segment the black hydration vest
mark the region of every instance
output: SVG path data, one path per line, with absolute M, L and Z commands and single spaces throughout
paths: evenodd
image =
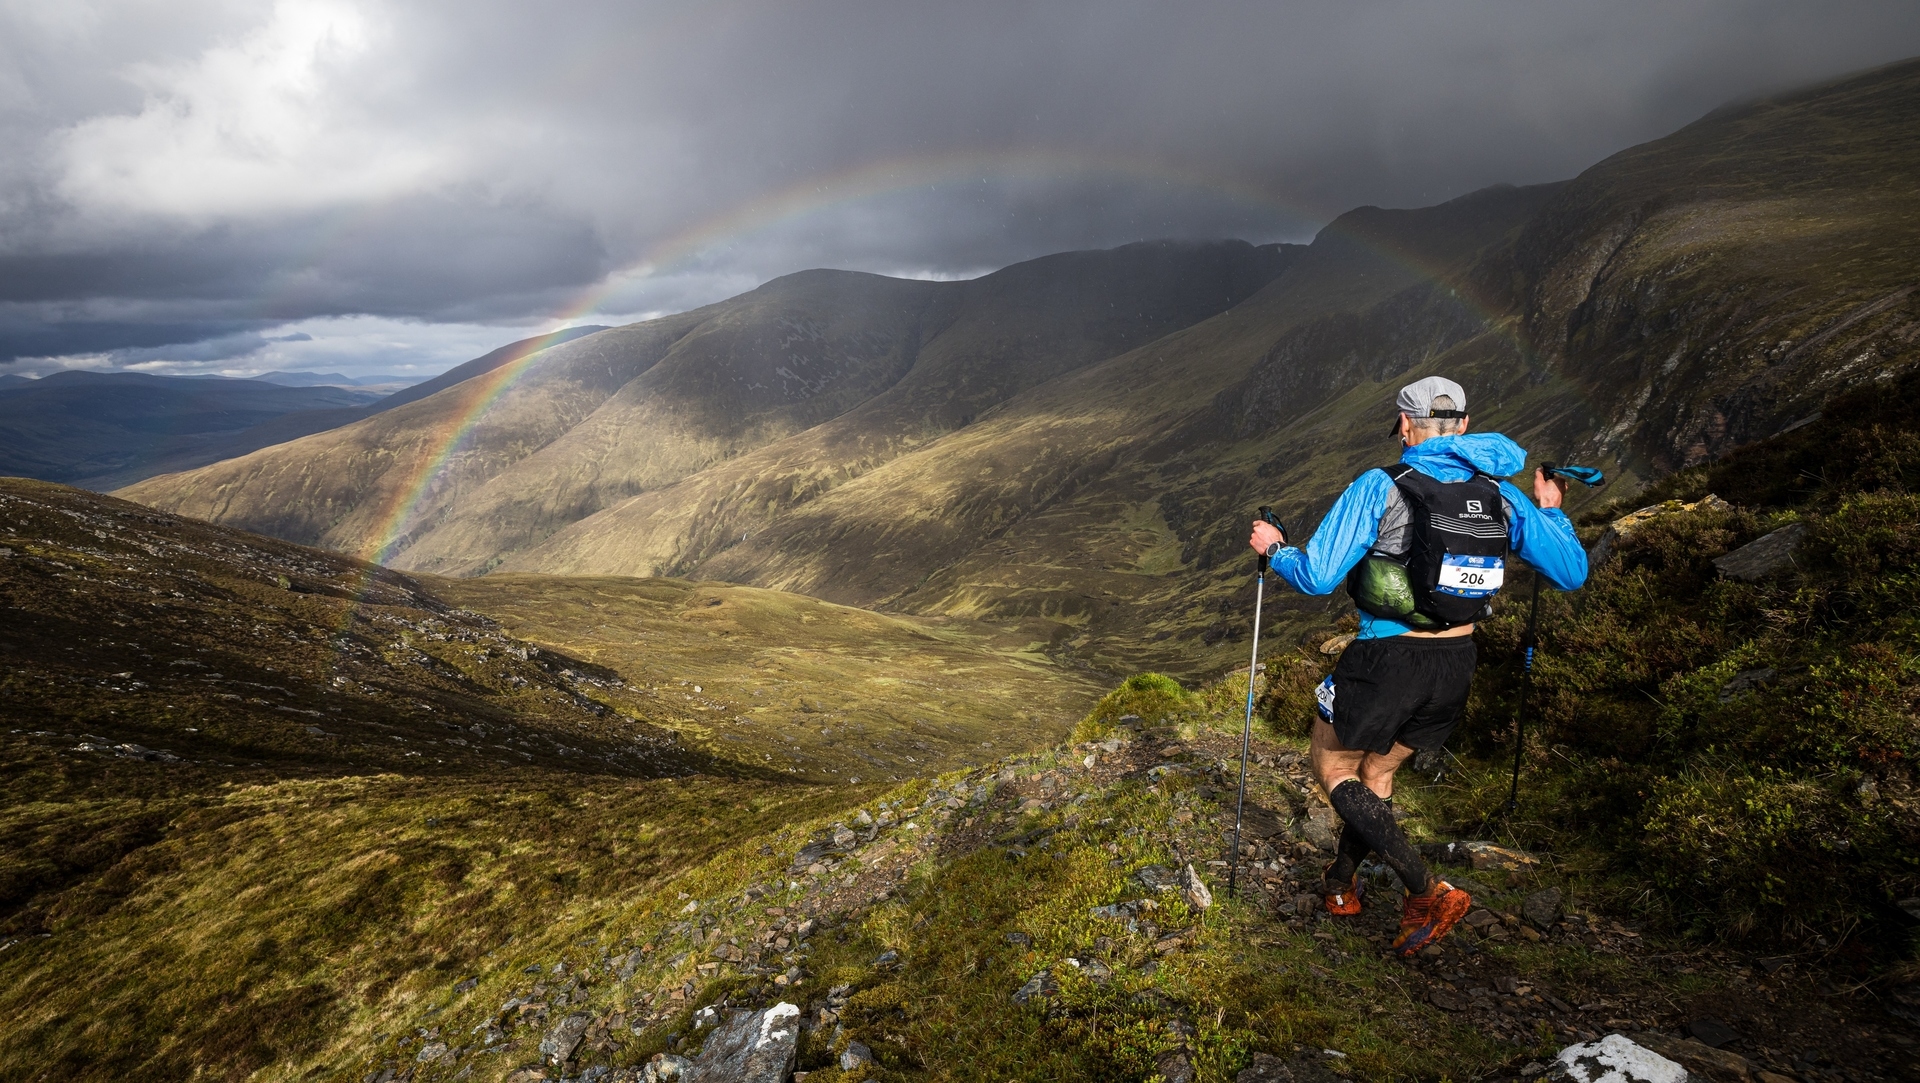
M 1484 619 L 1491 614 L 1491 600 L 1503 585 L 1505 557 L 1510 545 L 1501 492 L 1495 479 L 1479 473 L 1462 482 L 1440 482 L 1403 463 L 1385 468 L 1410 511 L 1408 552 L 1399 556 L 1371 550 L 1349 573 L 1346 586 L 1357 607 L 1370 614 L 1403 623 L 1420 630 L 1439 630 Z

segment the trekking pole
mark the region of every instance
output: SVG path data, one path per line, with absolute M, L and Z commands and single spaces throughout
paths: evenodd
M 1524 721 L 1531 690 L 1533 667 L 1538 641 L 1537 630 L 1542 575 L 1535 568 L 1527 626 L 1520 643 L 1524 653 L 1523 685 L 1516 711 L 1516 736 L 1510 793 L 1506 808 L 1509 816 L 1517 811 L 1517 797 L 1524 745 Z M 1606 483 L 1605 475 L 1597 468 L 1578 466 L 1559 466 L 1547 461 L 1539 468 L 1547 478 L 1565 478 L 1596 489 Z
M 1251 722 L 1255 699 L 1255 684 L 1258 668 L 1258 652 L 1264 590 L 1264 579 L 1269 567 L 1269 556 L 1260 553 L 1256 583 L 1256 607 L 1253 624 L 1252 653 L 1250 664 L 1239 781 L 1227 896 L 1234 897 L 1237 885 L 1237 870 L 1240 853 L 1247 771 L 1250 749 Z M 1260 519 L 1278 528 L 1284 537 L 1286 528 L 1267 505 L 1259 508 Z
M 1524 653 L 1523 685 L 1516 711 L 1516 733 L 1511 788 L 1506 810 L 1510 815 L 1517 810 L 1517 798 L 1524 743 L 1524 724 L 1526 707 L 1531 689 L 1533 665 L 1537 644 L 1537 627 L 1541 578 L 1539 571 L 1535 568 L 1527 626 L 1520 643 Z

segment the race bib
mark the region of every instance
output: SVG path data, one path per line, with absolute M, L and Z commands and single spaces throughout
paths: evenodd
M 1328 675 L 1317 688 L 1315 693 L 1319 715 L 1330 723 L 1333 718 L 1335 695 L 1335 689 L 1333 677 Z
M 1466 556 L 1447 553 L 1443 557 L 1435 590 L 1440 593 L 1467 598 L 1484 598 L 1492 595 L 1502 588 L 1504 576 L 1504 558 L 1496 556 Z

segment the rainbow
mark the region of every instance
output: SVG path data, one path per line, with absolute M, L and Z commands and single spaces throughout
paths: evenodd
M 399 547 L 410 519 L 435 480 L 461 448 L 487 410 L 532 365 L 539 353 L 551 346 L 564 328 L 557 328 L 525 341 L 510 359 L 487 372 L 464 381 L 447 390 L 460 395 L 458 407 L 428 435 L 426 445 L 434 450 L 421 458 L 408 482 L 393 489 L 374 519 L 381 526 L 357 555 L 373 564 L 385 564 Z

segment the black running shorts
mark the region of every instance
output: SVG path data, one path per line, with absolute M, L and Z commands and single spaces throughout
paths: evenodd
M 1418 750 L 1438 749 L 1446 742 L 1466 701 L 1477 657 L 1472 635 L 1441 638 L 1398 636 L 1353 641 L 1344 651 L 1332 674 L 1333 708 L 1331 723 L 1341 744 L 1350 750 L 1387 754 L 1396 742 Z

